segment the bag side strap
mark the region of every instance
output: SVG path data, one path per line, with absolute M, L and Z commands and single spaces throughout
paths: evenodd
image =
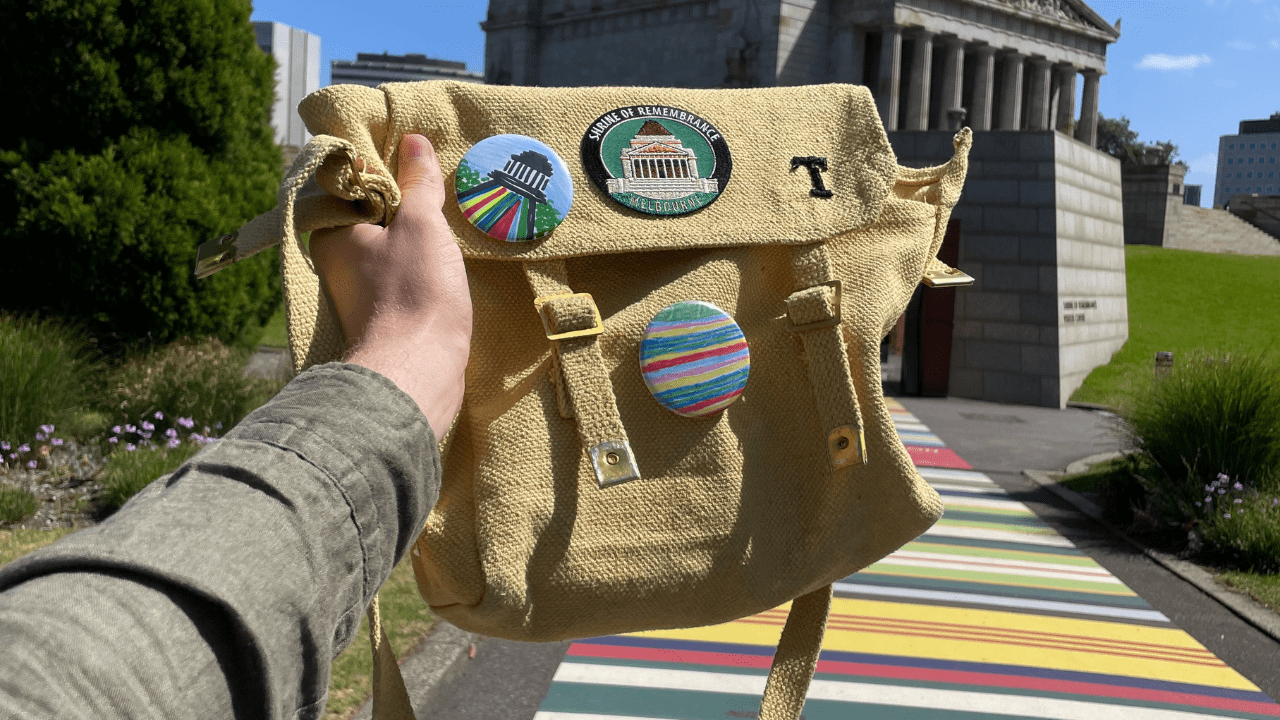
M 818 661 L 832 598 L 833 586 L 829 584 L 793 600 L 769 673 L 759 715 L 759 720 L 798 720 Z
M 812 387 L 823 428 L 827 433 L 829 460 L 833 471 L 843 470 L 857 463 L 866 464 L 867 458 L 864 430 L 841 323 L 841 282 L 833 277 L 829 255 L 825 243 L 813 243 L 792 247 L 793 274 L 796 290 L 786 300 L 790 330 L 800 334 L 805 348 Z
M 374 599 L 367 611 L 369 626 L 372 655 L 372 679 L 373 683 L 372 702 L 372 719 L 377 720 L 416 720 L 405 684 L 398 663 L 381 622 L 379 596 L 375 595 Z
M 589 293 L 573 293 L 568 284 L 566 263 L 562 260 L 524 262 L 525 273 L 535 296 L 535 308 L 541 320 L 548 339 L 554 343 L 556 361 L 552 372 L 558 372 L 557 385 L 562 415 L 576 418 L 581 441 L 588 454 L 600 488 L 638 479 L 640 475 L 618 410 L 612 384 L 596 338 L 605 331 L 598 309 Z

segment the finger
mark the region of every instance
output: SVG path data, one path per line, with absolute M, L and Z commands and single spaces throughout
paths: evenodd
M 402 205 L 412 207 L 422 202 L 428 208 L 439 209 L 443 207 L 445 193 L 442 174 L 437 156 L 431 143 L 422 135 L 412 134 L 404 136 L 401 143 L 397 179 L 402 195 Z

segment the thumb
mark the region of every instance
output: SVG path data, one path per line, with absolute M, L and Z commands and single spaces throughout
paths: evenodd
M 427 208 L 442 209 L 445 195 L 443 180 L 438 158 L 432 145 L 423 135 L 411 134 L 403 137 L 399 152 L 399 165 L 396 179 L 402 193 L 402 207 L 415 207 L 421 204 Z

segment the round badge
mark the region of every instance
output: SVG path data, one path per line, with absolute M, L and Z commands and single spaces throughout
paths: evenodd
M 647 214 L 673 216 L 693 212 L 714 202 L 726 188 L 733 167 L 729 149 L 722 135 L 712 124 L 692 113 L 672 107 L 636 105 L 616 109 L 601 116 L 590 125 L 581 143 L 581 155 L 585 171 L 599 189 L 624 206 Z
M 668 306 L 656 314 L 645 330 L 640 346 L 640 362 L 643 379 L 656 400 L 669 410 L 686 417 L 701 417 L 720 411 L 738 398 L 747 383 L 750 365 L 749 348 L 742 330 L 728 314 L 711 304 L 698 301 L 682 301 Z
M 532 138 L 520 135 L 504 134 L 488 138 L 474 145 L 461 159 L 456 173 L 455 188 L 458 205 L 469 222 L 493 238 L 513 242 L 529 241 L 544 236 L 561 223 L 572 205 L 573 188 L 567 167 L 550 147 Z

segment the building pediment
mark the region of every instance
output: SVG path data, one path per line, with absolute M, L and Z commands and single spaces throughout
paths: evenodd
M 683 147 L 675 147 L 661 143 L 651 143 L 631 150 L 630 149 L 629 154 L 678 154 L 682 155 L 686 153 Z
M 997 0 L 1003 5 L 1089 28 L 1112 36 L 1113 40 L 1119 37 L 1118 29 L 1105 21 L 1082 0 Z

